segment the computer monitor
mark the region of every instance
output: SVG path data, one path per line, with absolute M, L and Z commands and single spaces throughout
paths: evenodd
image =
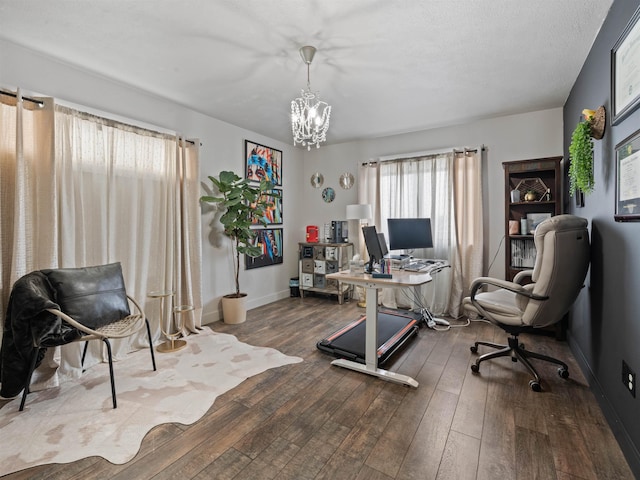
M 383 256 L 387 255 L 389 251 L 387 247 L 387 244 L 384 233 L 380 232 L 378 234 L 377 232 L 379 242 Z
M 389 237 L 389 250 L 412 250 L 422 248 L 432 248 L 433 246 L 431 227 L 431 223 L 429 218 L 391 218 L 387 220 Z
M 371 273 L 373 270 L 373 264 L 377 262 L 381 261 L 384 256 L 379 240 L 377 232 L 375 226 L 363 226 L 362 230 L 369 259 L 369 263 L 367 269 L 368 273 Z

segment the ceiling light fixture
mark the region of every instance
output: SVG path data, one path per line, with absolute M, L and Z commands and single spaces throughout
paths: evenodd
M 326 133 L 328 129 L 331 110 L 331 106 L 319 99 L 319 94 L 311 91 L 309 69 L 317 48 L 310 46 L 303 46 L 300 50 L 300 54 L 302 58 L 307 65 L 307 90 L 301 90 L 301 96 L 291 101 L 291 116 L 294 145 L 299 144 L 306 146 L 309 151 L 314 144 L 318 149 L 320 146 L 320 142 L 326 141 Z

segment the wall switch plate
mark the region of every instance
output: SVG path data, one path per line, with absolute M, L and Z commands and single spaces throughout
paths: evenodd
M 631 369 L 623 359 L 622 364 L 622 381 L 625 386 L 634 398 L 636 397 L 636 374 Z

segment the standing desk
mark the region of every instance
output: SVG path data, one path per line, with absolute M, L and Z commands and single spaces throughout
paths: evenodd
M 407 272 L 400 270 L 392 270 L 393 278 L 374 278 L 369 274 L 351 274 L 349 270 L 328 274 L 326 278 L 353 285 L 364 287 L 366 292 L 366 312 L 365 365 L 346 359 L 335 359 L 331 364 L 374 376 L 393 382 L 418 388 L 418 382 L 411 377 L 401 374 L 378 368 L 377 350 L 378 292 L 381 288 L 410 287 L 417 287 L 433 280 L 429 273 Z

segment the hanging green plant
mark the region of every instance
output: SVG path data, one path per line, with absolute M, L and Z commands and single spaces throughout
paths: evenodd
M 591 135 L 591 122 L 587 120 L 582 120 L 576 127 L 572 135 L 571 143 L 569 147 L 570 160 L 569 173 L 569 192 L 572 197 L 578 191 L 588 194 L 592 192 L 594 187 L 593 166 L 593 141 Z

